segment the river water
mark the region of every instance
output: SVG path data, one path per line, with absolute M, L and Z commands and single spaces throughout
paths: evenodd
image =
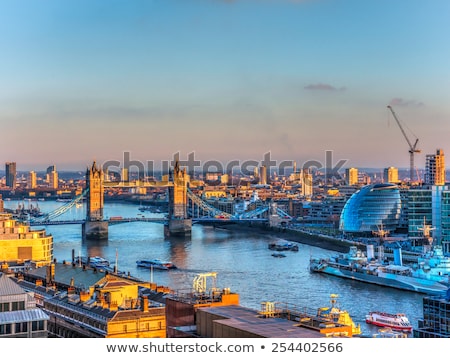
M 270 256 L 273 252 L 268 249 L 268 244 L 279 236 L 275 233 L 266 233 L 217 229 L 208 226 L 194 225 L 192 231 L 192 237 L 188 239 L 175 238 L 164 239 L 163 224 L 143 222 L 133 222 L 109 225 L 109 240 L 102 242 L 86 242 L 81 239 L 81 225 L 76 224 L 64 225 L 50 225 L 45 227 L 46 231 L 54 236 L 54 258 L 58 261 L 71 260 L 72 250 L 75 250 L 75 255 L 104 257 L 114 264 L 117 256 L 118 269 L 127 272 L 136 277 L 175 289 L 185 290 L 191 288 L 193 279 L 198 273 L 217 272 L 217 288 L 229 288 L 240 295 L 240 305 L 259 310 L 263 301 L 271 301 L 291 304 L 312 310 L 329 305 L 330 294 L 338 294 L 338 307 L 348 311 L 355 322 L 360 323 L 364 334 L 375 334 L 378 328 L 365 324 L 364 319 L 368 311 L 376 310 L 394 313 L 402 312 L 408 316 L 413 326 L 417 328 L 418 320 L 422 315 L 422 294 L 376 286 L 316 273 L 310 273 L 308 268 L 310 256 L 329 256 L 335 252 L 299 243 L 299 252 L 286 252 L 285 258 L 277 258 Z M 129 218 L 138 216 L 155 217 L 164 215 L 147 212 L 140 213 L 138 205 L 123 203 L 106 203 L 104 209 L 105 217 L 120 216 Z M 174 262 L 179 270 L 161 271 L 144 269 L 136 267 L 136 260 L 158 258 Z M 85 217 L 85 206 L 73 208 L 58 218 L 58 220 L 81 219 Z M 59 201 L 31 202 L 44 212 L 48 212 L 64 204 Z M 15 209 L 20 202 L 15 201 L 5 201 L 5 208 Z M 26 207 L 30 204 L 25 202 Z

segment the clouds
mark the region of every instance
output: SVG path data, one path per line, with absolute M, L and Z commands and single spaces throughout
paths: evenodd
M 389 103 L 389 105 L 393 106 L 406 107 L 420 107 L 424 106 L 424 103 L 419 101 L 413 100 L 406 100 L 402 98 L 393 98 Z
M 304 87 L 305 90 L 318 91 L 334 92 L 337 91 L 344 91 L 347 89 L 344 87 L 337 88 L 329 84 L 319 83 L 317 84 L 310 84 Z

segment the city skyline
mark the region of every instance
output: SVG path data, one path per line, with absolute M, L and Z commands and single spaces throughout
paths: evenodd
M 409 164 L 408 144 L 386 105 L 392 105 L 410 138 L 418 137 L 420 153 L 414 159 L 419 170 L 425 167 L 425 157 L 440 148 L 448 153 L 450 72 L 447 64 L 450 52 L 446 37 L 450 29 L 448 18 L 450 3 L 442 0 L 431 2 L 415 0 L 406 3 L 386 1 L 274 0 L 111 1 L 85 0 L 66 2 L 49 0 L 44 3 L 29 1 L 3 4 L 0 16 L 4 54 L 0 59 L 2 86 L 0 90 L 0 123 L 3 135 L 0 147 L 0 161 L 17 163 L 17 170 L 42 170 L 53 163 L 61 170 L 83 170 L 93 161 L 121 160 L 124 152 L 130 152 L 132 160 L 163 162 L 179 151 L 181 159 L 194 152 L 200 161 L 261 160 L 268 151 L 276 161 L 293 160 L 300 166 L 309 160 L 324 161 L 326 151 L 333 151 L 334 161 L 347 160 L 345 167 L 407 168 Z

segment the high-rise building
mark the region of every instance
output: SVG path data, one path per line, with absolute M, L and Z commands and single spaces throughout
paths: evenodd
M 301 175 L 301 195 L 307 198 L 311 198 L 313 194 L 313 177 L 311 173 L 310 173 L 308 169 L 303 169 Z
M 27 188 L 31 189 L 35 189 L 37 185 L 37 181 L 36 172 L 34 171 L 30 171 L 28 175 L 27 182 Z
M 398 177 L 398 169 L 394 167 L 388 167 L 390 168 L 385 168 L 384 171 L 383 181 L 386 183 L 397 183 L 399 182 Z
M 354 185 L 358 184 L 358 169 L 356 168 L 347 168 L 345 172 L 346 174 L 346 184 L 349 185 Z
M 415 240 L 423 238 L 423 226 L 426 225 L 432 227 L 431 235 L 435 244 L 442 246 L 445 253 L 450 252 L 450 187 L 446 185 L 434 185 L 432 186 L 426 186 L 418 188 L 412 188 L 408 190 L 407 212 L 408 218 L 408 235 L 410 239 Z
M 436 185 L 445 185 L 445 160 L 444 153 L 442 149 L 437 149 L 436 154 L 432 154 L 426 155 L 425 182 L 425 184 Z
M 259 184 L 264 185 L 266 185 L 268 181 L 267 180 L 267 170 L 266 166 L 262 166 L 260 167 L 259 176 Z
M 8 162 L 5 164 L 6 180 L 6 186 L 12 188 L 13 190 L 16 186 L 16 179 L 17 175 L 16 170 L 16 163 L 14 162 Z
M 52 172 L 48 174 L 49 182 L 49 187 L 55 189 L 57 189 L 59 185 L 58 171 L 53 171 Z
M 47 166 L 46 173 L 49 174 L 54 171 L 56 171 L 56 166 L 54 165 L 52 165 L 48 167 Z
M 124 182 L 129 182 L 129 173 L 128 168 L 122 168 L 121 171 L 121 181 Z

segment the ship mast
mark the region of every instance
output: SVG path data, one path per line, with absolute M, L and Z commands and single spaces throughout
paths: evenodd
M 431 226 L 426 224 L 426 220 L 424 216 L 423 225 L 418 227 L 418 231 L 422 231 L 422 235 L 424 239 L 425 242 L 427 242 L 427 244 L 424 244 L 423 250 L 424 248 L 424 253 L 425 253 L 432 249 L 431 248 L 433 244 L 433 238 L 431 235 L 431 231 L 435 230 L 436 229 Z
M 383 224 L 379 225 L 381 226 L 377 226 L 378 230 L 374 231 L 371 232 L 374 236 L 378 237 L 378 258 L 381 263 L 384 259 L 384 240 L 390 232 L 391 231 L 383 229 Z

